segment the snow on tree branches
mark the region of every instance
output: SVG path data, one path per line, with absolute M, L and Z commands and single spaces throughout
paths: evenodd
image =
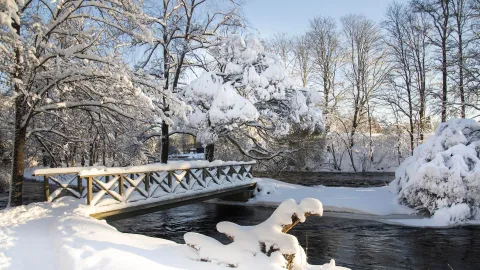
M 66 146 L 58 143 L 60 137 L 67 142 L 80 141 L 70 132 L 84 129 L 86 125 L 78 125 L 81 118 L 91 120 L 90 128 L 101 126 L 106 127 L 105 123 L 121 123 L 121 119 L 144 120 L 146 115 L 155 116 L 153 101 L 157 99 L 171 99 L 172 95 L 156 91 L 157 96 L 153 99 L 144 93 L 159 83 L 147 83 L 125 63 L 118 47 L 134 42 L 152 42 L 152 36 L 145 24 L 154 19 L 143 13 L 142 8 L 136 1 L 119 1 L 115 0 L 87 1 L 78 0 L 74 1 L 0 1 L 0 22 L 2 26 L 0 33 L 0 72 L 6 79 L 5 91 L 15 105 L 15 139 L 13 155 L 13 184 L 15 197 L 13 204 L 21 204 L 21 188 L 24 166 L 26 141 L 30 135 L 41 145 L 42 151 L 49 152 L 53 158 L 52 148 L 61 149 Z M 48 139 L 46 134 L 58 136 L 54 139 Z M 166 118 L 163 114 L 159 113 L 160 118 Z M 73 110 L 78 113 L 72 115 Z
M 453 119 L 439 125 L 437 129 L 435 135 L 427 139 L 425 143 L 416 148 L 413 155 L 405 160 L 396 171 L 396 179 L 391 183 L 398 193 L 398 200 L 402 203 L 433 215 L 433 218 L 445 219 L 450 224 L 472 219 L 480 219 L 480 125 L 475 120 L 465 119 Z
M 215 64 L 210 71 L 203 74 L 184 88 L 183 95 L 187 103 L 193 107 L 193 112 L 188 115 L 189 122 L 188 126 L 198 131 L 200 141 L 205 144 L 213 144 L 221 137 L 227 138 L 239 147 L 242 153 L 251 157 L 262 158 L 270 158 L 275 155 L 269 152 L 265 145 L 269 138 L 281 138 L 287 135 L 294 129 L 299 129 L 308 133 L 319 132 L 323 130 L 323 120 L 321 111 L 314 102 L 314 94 L 307 89 L 297 89 L 288 75 L 279 56 L 266 52 L 259 40 L 253 38 L 246 41 L 238 36 L 234 36 L 213 47 L 209 51 L 215 60 Z M 245 148 L 235 139 L 235 135 L 250 140 L 249 146 Z

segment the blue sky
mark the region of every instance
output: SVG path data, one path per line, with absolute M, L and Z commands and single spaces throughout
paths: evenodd
M 268 37 L 276 33 L 299 34 L 305 32 L 309 25 L 309 20 L 314 17 L 319 16 L 330 16 L 338 20 L 343 16 L 352 13 L 358 13 L 363 14 L 375 21 L 380 22 L 383 18 L 387 7 L 394 0 L 245 0 L 244 13 L 253 28 L 257 30 L 262 37 Z M 406 2 L 409 0 L 396 0 L 399 2 Z

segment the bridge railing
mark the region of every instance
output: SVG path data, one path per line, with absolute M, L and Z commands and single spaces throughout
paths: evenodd
M 82 167 L 66 168 L 38 169 L 33 172 L 33 176 L 44 176 L 44 186 L 45 200 L 51 202 L 63 196 L 68 195 L 81 199 L 86 197 L 87 205 L 102 206 L 120 203 L 134 202 L 191 193 L 216 190 L 221 188 L 247 184 L 253 180 L 253 166 L 256 162 L 214 162 L 210 163 L 202 161 L 202 162 L 182 162 L 170 164 L 152 164 L 143 166 L 111 168 L 103 167 Z

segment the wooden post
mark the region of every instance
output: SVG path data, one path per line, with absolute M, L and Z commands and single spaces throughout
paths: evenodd
M 148 196 L 146 197 L 150 197 L 149 188 L 150 190 L 150 178 L 149 173 L 145 173 L 144 183 L 145 185 L 145 189 L 147 193 Z
M 119 195 L 123 196 L 124 190 L 124 186 L 123 184 L 124 180 L 124 176 L 125 175 L 121 174 L 119 180 Z
M 50 192 L 49 180 L 47 179 L 49 179 L 47 175 L 44 175 L 44 191 L 45 201 L 48 202 L 49 202 Z
M 172 194 L 174 190 L 173 189 L 172 174 L 173 173 L 169 171 L 167 172 L 168 174 L 168 185 L 171 191 Z
M 92 199 L 92 176 L 89 176 L 87 180 L 87 205 L 91 205 Z
M 185 178 L 187 185 L 189 188 L 190 189 L 191 184 L 191 180 L 190 176 L 191 172 L 190 169 L 186 169 L 186 173 Z
M 82 181 L 82 178 L 79 176 L 77 176 L 77 189 L 79 193 L 79 198 L 82 198 L 82 186 L 83 188 L 82 183 L 83 185 Z

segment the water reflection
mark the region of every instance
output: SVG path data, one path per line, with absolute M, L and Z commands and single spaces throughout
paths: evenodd
M 447 229 L 433 229 L 411 228 L 385 224 L 369 220 L 347 219 L 346 218 L 328 217 L 310 217 L 305 224 L 299 224 L 290 232 L 296 236 L 304 248 L 306 244 L 306 235 L 308 234 L 308 252 L 309 262 L 313 264 L 322 264 L 328 262 L 330 258 L 335 258 L 338 265 L 349 267 L 353 269 L 450 269 L 449 265 L 454 269 L 480 269 L 480 227 L 463 227 Z M 255 225 L 267 219 L 274 210 L 268 208 L 210 204 L 206 203 L 201 203 L 163 211 L 142 216 L 111 222 L 111 224 L 123 232 L 136 233 L 173 240 L 183 244 L 183 234 L 188 231 L 193 231 L 214 237 L 224 243 L 228 243 L 228 239 L 216 231 L 215 226 L 219 221 L 230 221 L 243 225 Z

